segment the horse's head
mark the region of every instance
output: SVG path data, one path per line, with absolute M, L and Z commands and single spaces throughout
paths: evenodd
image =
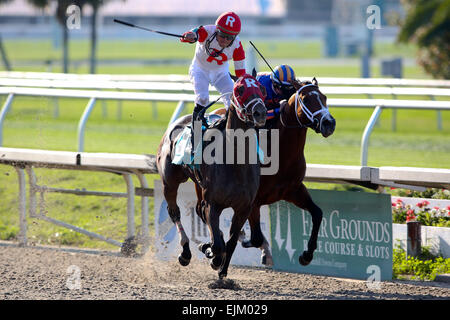
M 313 78 L 312 82 L 307 81 L 300 84 L 300 86 L 295 95 L 290 98 L 295 97 L 295 106 L 296 118 L 300 125 L 314 129 L 317 133 L 321 133 L 325 137 L 330 136 L 335 131 L 336 122 L 332 115 L 331 115 L 327 106 L 327 98 L 319 89 L 317 79 Z
M 264 126 L 266 119 L 266 108 L 264 102 L 266 94 L 265 88 L 251 75 L 246 74 L 241 77 L 235 82 L 231 101 L 231 105 L 235 110 L 237 115 L 240 120 L 248 124 L 258 127 Z

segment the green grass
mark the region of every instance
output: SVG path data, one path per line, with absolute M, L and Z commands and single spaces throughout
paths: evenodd
M 384 110 L 370 140 L 369 166 L 404 166 L 450 168 L 450 112 L 442 112 L 443 130 L 437 131 L 435 111 L 420 111 L 400 110 L 397 114 L 397 132 L 391 130 L 392 111 Z M 120 121 L 117 117 L 119 103 L 109 100 L 104 106 L 102 102 L 97 103 L 87 123 L 85 139 L 85 152 L 110 152 L 144 154 L 155 154 L 160 140 L 177 103 L 156 103 L 158 118 L 154 117 L 154 104 L 147 102 L 122 102 Z M 8 147 L 77 151 L 77 125 L 87 103 L 88 99 L 59 99 L 59 117 L 54 119 L 54 99 L 16 97 L 4 125 L 3 146 Z M 52 217 L 121 241 L 126 237 L 126 199 L 116 199 L 55 194 L 46 194 L 42 212 Z M 308 163 L 359 165 L 361 137 L 365 126 L 371 115 L 371 110 L 359 109 L 333 108 L 331 112 L 338 122 L 335 133 L 326 139 L 309 130 L 305 152 Z M 130 59 L 191 58 L 195 47 L 175 42 L 164 41 L 160 42 L 107 42 L 101 41 L 99 45 L 99 58 L 104 59 L 126 58 Z M 122 176 L 106 173 L 35 169 L 39 185 L 63 188 L 85 188 L 89 190 L 125 192 L 125 184 Z M 10 166 L 0 165 L 0 239 L 15 239 L 18 232 L 18 187 L 16 171 Z M 84 247 L 113 248 L 110 245 L 36 219 L 29 219 L 29 241 L 36 243 L 66 244 Z M 270 59 L 320 58 L 322 48 L 319 42 L 300 42 L 296 43 L 255 41 L 256 46 Z M 52 48 L 50 41 L 4 41 L 12 64 L 27 60 L 60 59 L 61 52 Z M 301 63 L 294 67 L 297 75 L 360 77 L 359 65 L 306 65 Z M 188 65 L 150 65 L 130 67 L 100 65 L 97 73 L 187 74 Z M 411 47 L 380 44 L 375 47 L 376 56 L 400 54 L 406 57 L 413 57 L 415 50 Z M 70 56 L 74 59 L 87 59 L 89 50 L 87 41 L 72 41 Z M 417 67 L 405 67 L 405 76 L 412 78 L 423 78 L 427 76 Z M 136 228 L 140 229 L 140 198 L 136 197 Z M 25 71 L 47 71 L 44 66 L 16 68 Z M 71 68 L 70 72 L 87 73 L 88 66 L 82 66 L 77 69 Z M 334 185 L 315 184 L 307 183 L 316 188 L 336 188 Z M 151 219 L 153 225 L 153 199 L 149 198 Z M 148 175 L 150 187 L 158 175 Z M 380 76 L 379 68 L 375 67 L 371 70 L 374 76 Z M 137 179 L 133 178 L 134 185 L 139 186 Z M 4 102 L 5 97 L 0 97 L 0 103 Z M 186 112 L 192 112 L 191 104 Z M 55 67 L 53 71 L 61 71 Z M 423 99 L 427 97 L 412 97 Z

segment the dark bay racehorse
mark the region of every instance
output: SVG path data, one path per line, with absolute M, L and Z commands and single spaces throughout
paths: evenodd
M 314 203 L 303 182 L 306 170 L 306 161 L 304 155 L 304 149 L 308 127 L 325 137 L 331 136 L 335 129 L 336 121 L 331 115 L 327 106 L 327 97 L 319 91 L 318 81 L 314 78 L 312 82 L 296 83 L 296 93 L 292 95 L 288 101 L 281 104 L 278 116 L 266 123 L 266 129 L 279 129 L 279 171 L 274 175 L 262 175 L 257 195 L 253 204 L 249 220 L 251 231 L 251 238 L 241 244 L 245 247 L 257 247 L 262 249 L 262 262 L 269 265 L 273 263 L 268 243 L 261 231 L 260 224 L 260 207 L 282 200 L 290 202 L 298 207 L 306 210 L 311 214 L 313 226 L 307 248 L 299 258 L 299 263 L 306 266 L 313 260 L 313 253 L 317 246 L 317 239 L 322 217 L 322 210 Z M 270 149 L 271 139 L 268 139 Z
M 200 207 L 200 213 L 197 205 L 197 212 L 208 227 L 210 233 L 211 243 L 201 245 L 201 249 L 211 261 L 211 265 L 215 270 L 219 270 L 219 278 L 227 276 L 227 269 L 238 240 L 240 232 L 251 211 L 251 207 L 259 186 L 260 176 L 260 162 L 250 163 L 248 161 L 243 164 L 227 161 L 227 148 L 224 148 L 222 162 L 218 161 L 212 164 L 200 163 L 195 172 L 192 166 L 173 164 L 174 149 L 178 136 L 176 132 L 190 124 L 192 119 L 189 115 L 179 119 L 169 127 L 162 138 L 157 155 L 157 167 L 163 183 L 163 193 L 168 205 L 168 212 L 172 220 L 176 225 L 180 235 L 183 250 L 178 259 L 180 263 L 185 266 L 189 264 L 191 257 L 188 238 L 180 221 L 180 210 L 176 202 L 178 186 L 190 178 L 195 182 L 197 194 L 203 198 Z M 245 131 L 256 126 L 264 126 L 266 117 L 266 109 L 263 101 L 265 96 L 264 89 L 255 78 L 249 75 L 244 75 L 235 83 L 230 106 L 227 115 L 225 130 L 219 131 L 220 135 L 215 137 L 223 142 L 222 147 L 230 140 L 230 133 L 237 130 Z M 219 218 L 222 211 L 229 206 L 234 210 L 229 241 L 225 244 L 222 233 L 219 228 Z M 238 144 L 234 144 L 233 149 L 234 161 L 239 154 L 244 153 L 245 159 L 250 159 L 251 153 L 256 153 L 256 149 L 251 149 L 246 139 L 243 150 L 239 150 Z M 205 133 L 205 138 L 208 134 L 209 129 Z
M 288 201 L 303 209 L 309 210 L 312 217 L 313 226 L 307 248 L 299 258 L 300 265 L 308 265 L 312 260 L 314 251 L 317 245 L 317 239 L 322 217 L 322 211 L 312 200 L 303 182 L 306 170 L 306 161 L 304 155 L 304 147 L 306 139 L 307 127 L 327 137 L 333 133 L 336 125 L 335 119 L 330 115 L 326 102 L 327 97 L 320 92 L 316 78 L 311 82 L 295 83 L 296 91 L 287 102 L 283 102 L 274 119 L 268 120 L 264 128 L 279 130 L 279 171 L 273 175 L 261 175 L 260 184 L 249 219 L 251 230 L 251 240 L 242 241 L 242 245 L 247 248 L 256 246 L 262 250 L 262 264 L 272 265 L 272 258 L 269 245 L 260 228 L 260 206 L 270 204 L 282 200 Z M 267 140 L 268 144 L 268 150 L 272 149 L 270 135 Z M 223 110 L 218 109 L 215 113 L 222 114 Z

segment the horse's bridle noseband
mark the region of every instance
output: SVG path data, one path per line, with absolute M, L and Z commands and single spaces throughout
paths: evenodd
M 253 115 L 254 109 L 259 103 L 265 106 L 264 102 L 263 101 L 260 97 L 256 97 L 251 100 L 244 106 L 241 105 L 237 99 L 233 96 L 231 100 L 230 98 L 230 103 L 234 106 L 237 115 L 239 119 L 245 123 L 250 123 L 254 125 L 254 120 Z M 252 106 L 250 112 L 249 111 L 249 107 Z
M 313 84 L 308 84 L 303 86 L 296 92 L 295 101 L 295 113 L 298 125 L 290 126 L 285 124 L 282 118 L 283 113 L 280 109 L 280 120 L 283 126 L 287 128 L 301 128 L 310 127 L 310 125 L 315 123 L 315 119 L 314 117 L 318 114 L 322 114 L 318 127 L 320 131 L 322 124 L 322 122 L 325 116 L 329 114 L 329 110 L 325 107 L 320 99 L 319 93 L 315 89 L 308 94 L 313 94 L 317 95 L 318 100 L 320 104 L 321 108 L 314 113 L 310 111 L 308 107 L 304 104 L 303 99 L 300 98 L 300 93 L 304 88 L 312 86 L 318 88 L 318 86 Z M 310 122 L 310 123 L 306 125 L 301 122 L 298 113 L 298 108 L 301 106 L 303 112 Z

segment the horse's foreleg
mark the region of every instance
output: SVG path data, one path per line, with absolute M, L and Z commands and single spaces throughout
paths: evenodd
M 321 209 L 314 203 L 306 188 L 303 183 L 302 183 L 298 189 L 292 191 L 286 198 L 287 201 L 291 202 L 297 206 L 308 211 L 311 215 L 313 224 L 311 233 L 307 249 L 299 258 L 299 264 L 306 266 L 311 262 L 313 258 L 313 253 L 317 247 L 317 243 L 318 235 L 322 219 L 323 214 Z
M 209 258 L 212 258 L 211 263 L 211 267 L 216 270 L 223 264 L 225 252 L 225 243 L 223 238 L 223 234 L 219 228 L 220 216 L 223 209 L 224 208 L 220 208 L 213 204 L 208 203 L 205 207 L 205 216 L 207 224 L 210 234 L 211 241 L 210 246 L 206 245 L 205 255 Z
M 261 263 L 265 265 L 269 266 L 273 265 L 273 262 L 269 244 L 262 232 L 260 226 L 260 206 L 254 206 L 251 211 L 249 218 L 248 218 L 251 230 L 251 235 L 250 240 L 246 240 L 242 241 L 242 246 L 245 248 L 255 247 L 259 248 L 262 252 L 261 259 Z
M 189 239 L 186 234 L 180 220 L 180 210 L 176 202 L 177 194 L 177 188 L 172 188 L 166 185 L 164 187 L 164 196 L 168 204 L 168 212 L 171 219 L 177 227 L 178 232 L 180 236 L 180 244 L 183 249 L 182 253 L 178 256 L 179 263 L 183 266 L 187 266 L 190 262 L 192 255 L 189 246 Z
M 225 260 L 221 269 L 219 272 L 219 278 L 223 278 L 227 276 L 227 273 L 230 261 L 237 244 L 238 239 L 240 235 L 242 227 L 243 227 L 248 217 L 248 213 L 250 208 L 246 210 L 240 211 L 235 211 L 230 229 L 230 238 L 226 244 L 226 255 Z
M 204 223 L 206 224 L 206 220 L 204 210 L 205 205 L 205 201 L 203 199 L 202 188 L 196 183 L 194 184 L 197 198 L 196 209 L 195 207 L 196 213 L 199 216 L 203 222 Z

